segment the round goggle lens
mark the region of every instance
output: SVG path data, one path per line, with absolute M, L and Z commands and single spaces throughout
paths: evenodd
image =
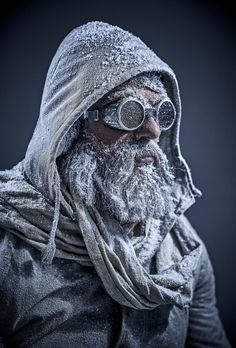
M 120 109 L 119 116 L 120 114 L 120 122 L 128 129 L 135 129 L 139 127 L 142 123 L 145 117 L 144 112 L 143 106 L 138 102 L 131 100 L 129 100 L 124 103 Z
M 164 101 L 158 106 L 157 111 L 157 115 L 160 128 L 165 130 L 170 128 L 175 120 L 176 113 L 175 109 L 173 105 L 170 101 Z

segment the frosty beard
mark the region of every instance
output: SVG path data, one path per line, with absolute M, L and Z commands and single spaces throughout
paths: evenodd
M 166 156 L 156 142 L 152 141 L 146 142 L 133 142 L 129 141 L 110 146 L 105 145 L 92 135 L 85 137 L 81 142 L 76 144 L 69 154 L 66 157 L 60 172 L 62 177 L 69 189 L 71 194 L 82 200 L 86 206 L 95 206 L 99 209 L 106 210 L 119 221 L 122 223 L 139 222 L 145 221 L 148 217 L 152 217 L 156 219 L 162 219 L 167 212 L 173 211 L 173 203 L 171 193 L 173 188 L 174 176 L 167 159 Z M 150 155 L 155 157 L 155 161 L 153 165 L 136 166 L 135 157 L 141 157 L 146 155 Z

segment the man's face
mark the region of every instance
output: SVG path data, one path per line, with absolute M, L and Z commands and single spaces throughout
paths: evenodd
M 144 122 L 141 127 L 134 131 L 126 131 L 114 129 L 109 127 L 105 125 L 101 122 L 87 122 L 86 128 L 86 132 L 95 136 L 102 142 L 107 145 L 113 146 L 115 144 L 127 141 L 128 139 L 144 140 L 148 141 L 152 139 L 157 142 L 159 138 L 161 131 L 157 122 L 152 118 L 147 118 Z M 123 86 L 123 88 L 118 88 L 104 97 L 97 103 L 96 103 L 92 109 L 96 109 L 97 108 L 101 110 L 106 107 L 106 105 L 114 101 L 115 102 L 121 98 L 122 94 L 126 97 L 133 97 L 138 99 L 146 107 L 152 107 L 162 98 L 167 95 L 164 93 L 157 93 L 145 87 L 132 88 L 132 84 L 129 84 L 129 88 Z
M 87 206 L 96 206 L 100 209 L 108 211 L 122 223 L 143 221 L 150 217 L 161 219 L 172 206 L 171 191 L 174 178 L 166 157 L 158 145 L 160 129 L 157 121 L 152 118 L 147 118 L 136 131 L 124 131 L 111 128 L 99 121 L 87 121 L 84 126 L 82 139 L 72 150 L 65 162 L 63 172 L 64 178 L 73 196 L 82 199 Z M 122 97 L 134 97 L 140 100 L 145 107 L 152 107 L 161 99 L 166 96 L 165 91 L 157 93 L 143 87 L 133 86 L 129 84 L 129 86 L 123 85 L 110 93 L 96 103 L 91 109 L 100 109 Z

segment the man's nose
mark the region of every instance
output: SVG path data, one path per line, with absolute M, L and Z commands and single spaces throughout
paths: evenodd
M 136 130 L 134 134 L 136 140 L 151 140 L 155 139 L 159 140 L 159 139 L 161 132 L 159 125 L 153 117 L 149 117 L 147 118 L 146 118 L 141 127 Z

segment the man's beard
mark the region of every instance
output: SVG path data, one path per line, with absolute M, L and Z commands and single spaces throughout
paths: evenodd
M 157 219 L 162 220 L 167 213 L 173 212 L 173 199 L 172 194 L 174 179 L 173 172 L 169 164 L 166 156 L 156 142 L 152 140 L 148 142 L 127 141 L 111 146 L 105 145 L 92 135 L 84 137 L 82 141 L 74 146 L 74 147 L 64 160 L 60 170 L 60 174 L 73 197 L 82 201 L 87 206 L 93 206 L 108 212 L 122 223 L 141 222 L 150 217 Z M 148 156 L 154 156 L 156 161 L 151 165 L 147 165 L 137 166 L 135 159 L 136 155 L 137 157 Z

